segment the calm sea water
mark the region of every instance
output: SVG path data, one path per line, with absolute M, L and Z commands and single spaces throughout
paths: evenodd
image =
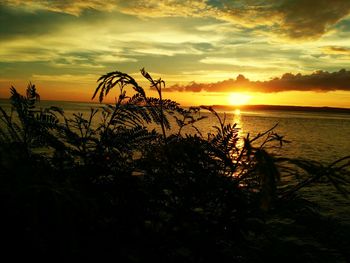
M 279 154 L 290 157 L 300 157 L 314 160 L 322 162 L 330 162 L 350 154 L 350 114 L 309 112 L 277 111 L 235 111 L 231 112 L 226 112 L 226 121 L 232 123 L 237 123 L 240 135 L 245 137 L 248 133 L 252 136 L 265 131 L 278 124 L 275 130 L 279 135 L 283 135 L 285 139 L 291 142 L 282 147 L 274 150 Z M 321 208 L 321 212 L 326 215 L 330 215 L 337 218 L 344 223 L 350 224 L 350 199 L 343 198 L 330 184 L 319 184 L 303 190 L 303 196 L 318 203 Z M 44 101 L 40 103 L 40 107 L 57 106 L 63 108 L 67 117 L 79 112 L 88 117 L 90 113 L 91 108 L 97 108 L 102 106 L 101 104 L 68 102 L 52 102 Z M 217 120 L 210 114 L 203 112 L 204 115 L 209 117 L 198 122 L 197 126 L 204 136 L 210 131 L 214 132 L 215 130 L 212 126 L 218 124 Z M 0 106 L 10 112 L 10 103 L 6 100 L 0 100 Z M 101 116 L 96 116 L 95 124 L 96 126 Z M 184 132 L 192 132 L 195 130 L 185 128 Z M 219 111 L 219 114 L 223 119 L 224 113 Z
M 245 137 L 248 133 L 252 136 L 265 131 L 277 124 L 277 127 L 273 130 L 290 142 L 279 149 L 275 150 L 278 154 L 291 157 L 299 157 L 321 161 L 334 161 L 334 160 L 350 154 L 350 114 L 341 113 L 286 111 L 278 111 L 274 110 L 268 111 L 237 111 L 226 112 L 226 122 L 237 123 L 240 135 Z M 71 116 L 75 113 L 81 112 L 88 118 L 91 108 L 98 108 L 102 106 L 101 104 L 90 103 L 41 101 L 40 107 L 57 106 L 63 108 L 66 116 Z M 213 126 L 218 124 L 216 118 L 209 113 L 203 112 L 202 115 L 209 117 L 201 120 L 196 125 L 204 136 L 210 131 L 215 132 Z M 8 110 L 11 108 L 8 100 L 0 100 L 0 106 Z M 186 129 L 183 131 L 189 133 L 195 131 L 192 129 Z M 96 115 L 95 122 L 99 121 L 100 117 Z M 224 113 L 219 111 L 220 116 L 223 117 Z

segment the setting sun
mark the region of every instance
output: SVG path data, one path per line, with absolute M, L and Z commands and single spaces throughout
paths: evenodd
M 248 103 L 251 98 L 251 96 L 243 93 L 230 93 L 228 97 L 228 101 L 230 105 L 244 105 Z

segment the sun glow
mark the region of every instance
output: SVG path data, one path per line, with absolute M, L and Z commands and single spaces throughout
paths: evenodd
M 228 101 L 230 105 L 234 105 L 236 106 L 240 105 L 244 105 L 248 103 L 251 98 L 251 96 L 243 93 L 230 93 L 228 97 Z

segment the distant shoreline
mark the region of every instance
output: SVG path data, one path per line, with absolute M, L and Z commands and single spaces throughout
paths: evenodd
M 251 111 L 257 110 L 262 111 L 260 110 L 279 111 L 301 111 L 322 112 L 346 113 L 350 114 L 350 108 L 326 107 L 328 106 L 321 107 L 309 106 L 301 106 L 279 105 L 241 105 L 237 106 L 231 105 L 210 105 L 216 110 L 223 110 L 230 111 L 238 109 L 243 110 L 253 110 Z
M 302 106 L 280 105 L 201 105 L 204 106 L 211 106 L 216 110 L 229 111 L 233 111 L 237 109 L 243 110 L 260 111 L 266 110 L 271 111 L 299 111 L 320 112 L 346 113 L 350 115 L 350 108 L 333 107 L 325 106 L 321 107 L 315 106 Z M 102 104 L 106 103 L 101 103 L 94 101 L 67 101 L 61 100 L 63 101 L 57 100 L 42 100 L 42 102 L 57 103 L 70 103 L 97 104 L 95 105 Z M 9 99 L 4 98 L 0 98 L 0 101 L 9 101 Z M 183 106 L 186 107 L 191 107 L 189 106 Z M 110 102 L 106 104 L 111 104 Z

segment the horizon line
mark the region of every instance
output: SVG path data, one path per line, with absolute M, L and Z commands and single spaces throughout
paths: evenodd
M 220 104 L 214 104 L 208 105 L 210 104 L 200 105 L 183 105 L 179 103 L 182 107 L 199 107 L 203 106 L 216 107 L 225 107 L 229 108 L 238 109 L 253 107 L 274 107 L 295 108 L 303 108 L 308 109 L 306 108 L 312 109 L 335 110 L 339 109 L 340 110 L 350 111 L 350 107 L 328 106 L 321 106 L 301 105 L 297 105 L 275 104 L 246 104 L 242 105 Z M 40 99 L 40 101 L 49 102 L 61 102 L 76 103 L 97 104 L 113 104 L 113 102 L 101 102 L 92 100 L 90 101 L 68 100 L 60 100 L 44 99 Z M 10 98 L 8 98 L 0 97 L 0 100 L 10 100 Z

